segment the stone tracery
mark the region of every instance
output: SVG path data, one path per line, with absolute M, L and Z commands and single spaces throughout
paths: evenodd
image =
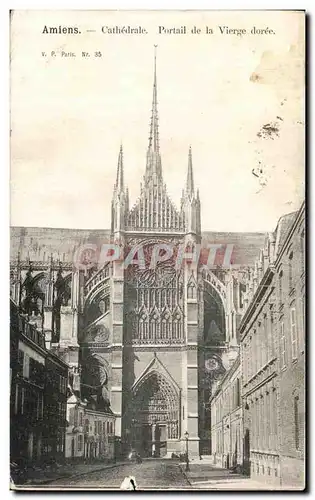
M 129 317 L 133 319 L 128 325 L 128 329 L 132 328 L 131 337 L 133 343 L 182 343 L 184 336 L 184 332 L 183 323 L 184 319 L 183 306 L 183 275 L 182 271 L 176 272 L 173 267 L 160 265 L 158 268 L 153 270 L 149 269 L 144 272 L 133 273 L 126 285 L 128 297 L 133 299 L 133 303 L 128 312 Z M 131 333 L 127 331 L 127 337 Z

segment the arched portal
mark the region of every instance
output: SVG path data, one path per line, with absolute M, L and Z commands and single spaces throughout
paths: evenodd
M 173 386 L 163 375 L 156 371 L 152 371 L 134 388 L 130 416 L 130 432 L 131 446 L 135 448 L 144 456 L 164 456 L 167 452 L 167 441 L 171 439 L 178 439 L 179 435 L 179 396 L 176 390 Z
M 204 342 L 206 345 L 217 346 L 224 344 L 226 337 L 226 311 L 221 297 L 214 287 L 210 283 L 206 282 L 204 284 Z
M 109 370 L 108 365 L 104 359 L 96 354 L 92 354 L 84 358 L 84 368 L 81 375 L 81 393 L 82 397 L 90 401 L 94 401 L 96 408 L 102 410 L 107 409 L 110 405 L 108 388 L 109 374 L 108 376 Z
M 215 380 L 222 376 L 222 366 L 220 362 L 221 358 L 222 352 L 226 344 L 226 311 L 225 288 L 223 284 L 213 275 L 204 280 L 203 293 L 203 347 L 200 351 L 199 357 L 200 375 L 198 391 L 199 403 L 199 425 L 200 448 L 201 454 L 211 454 L 211 410 L 210 401 L 212 394 L 212 387 Z

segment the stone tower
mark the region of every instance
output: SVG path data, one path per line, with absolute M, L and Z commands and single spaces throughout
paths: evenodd
M 112 284 L 112 308 L 113 336 L 115 333 L 115 377 L 122 393 L 112 396 L 112 409 L 121 415 L 121 437 L 126 446 L 134 446 L 147 455 L 162 455 L 185 450 L 185 431 L 189 433 L 190 453 L 199 454 L 198 419 L 198 340 L 200 336 L 197 263 L 188 260 L 201 240 L 200 207 L 199 194 L 195 195 L 193 175 L 192 152 L 189 147 L 187 179 L 179 211 L 169 198 L 163 178 L 159 138 L 156 59 L 155 54 L 152 108 L 145 172 L 138 201 L 129 211 L 128 192 L 124 186 L 122 148 L 120 151 L 112 205 L 112 237 L 114 242 L 125 249 L 125 263 L 116 261 L 113 265 Z M 176 263 L 182 260 L 182 264 L 176 270 Z

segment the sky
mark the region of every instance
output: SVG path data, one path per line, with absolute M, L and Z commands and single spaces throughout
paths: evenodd
M 120 145 L 124 148 L 125 181 L 129 188 L 131 205 L 136 201 L 144 172 L 152 97 L 154 44 L 158 44 L 157 61 L 158 103 L 163 175 L 170 195 L 177 207 L 185 182 L 190 144 L 192 149 L 195 184 L 200 189 L 202 229 L 209 231 L 272 231 L 282 215 L 298 209 L 304 197 L 304 14 L 300 12 L 158 11 L 14 11 L 11 23 L 11 226 L 26 226 L 105 229 L 110 227 L 111 201 Z M 148 34 L 102 34 L 102 26 L 128 26 L 145 28 Z M 45 27 L 79 27 L 79 35 L 42 33 Z M 170 29 L 186 26 L 186 34 L 159 33 L 159 27 Z M 247 31 L 242 35 L 221 33 L 220 27 Z M 257 30 L 269 28 L 268 34 L 251 34 L 253 27 Z M 63 57 L 61 51 L 74 53 L 77 57 Z M 82 51 L 91 53 L 89 58 L 82 57 Z M 195 26 L 201 33 L 190 33 Z M 213 34 L 206 34 L 206 26 L 212 30 Z

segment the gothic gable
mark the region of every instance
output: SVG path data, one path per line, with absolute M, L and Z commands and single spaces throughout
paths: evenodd
M 168 383 L 172 386 L 178 396 L 180 389 L 178 385 L 170 373 L 162 362 L 159 358 L 155 352 L 153 357 L 147 366 L 136 380 L 131 388 L 132 392 L 137 392 L 138 389 L 147 378 L 152 374 L 157 373 L 166 379 Z

